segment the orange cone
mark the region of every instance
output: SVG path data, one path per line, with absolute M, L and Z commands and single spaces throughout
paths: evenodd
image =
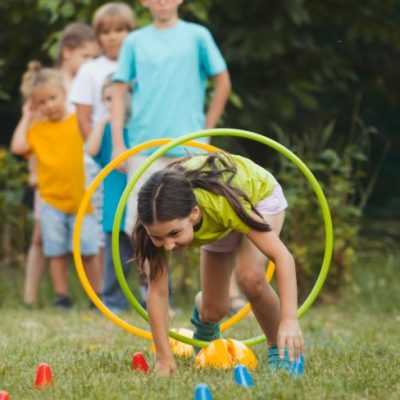
M 5 391 L 0 391 L 0 400 L 10 400 L 9 394 Z
M 46 363 L 41 363 L 38 368 L 36 377 L 35 384 L 34 384 L 36 388 L 41 389 L 53 385 L 53 380 L 51 371 L 50 366 Z
M 149 367 L 145 358 L 143 354 L 139 352 L 138 353 L 134 353 L 132 361 L 132 369 L 134 370 L 138 370 L 146 374 L 148 372 L 149 368 Z

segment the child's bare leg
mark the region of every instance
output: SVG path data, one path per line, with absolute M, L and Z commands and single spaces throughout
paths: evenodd
M 27 262 L 25 275 L 24 296 L 24 303 L 28 305 L 35 305 L 37 302 L 38 293 L 41 279 L 46 266 L 46 259 L 43 253 L 40 224 L 39 220 L 35 220 L 33 234 L 27 257 Z
M 269 346 L 276 344 L 280 313 L 280 304 L 278 296 L 266 281 L 264 273 L 266 258 L 262 264 L 256 261 L 261 259 L 260 252 L 252 242 L 244 237 L 240 250 L 238 262 L 236 269 L 236 276 L 240 287 L 250 303 L 254 314 L 261 328 L 267 337 Z
M 62 295 L 69 296 L 68 271 L 68 262 L 67 264 L 68 256 L 66 255 L 62 256 L 54 257 L 50 258 L 50 268 L 53 285 L 54 291 L 57 295 Z
M 234 252 L 224 253 L 220 253 L 207 250 L 201 248 L 201 257 L 200 261 L 201 273 L 201 287 L 202 291 L 196 296 L 196 304 L 202 322 L 218 322 L 229 313 L 229 287 L 230 277 L 234 266 L 236 253 Z
M 236 269 L 236 277 L 243 292 L 248 299 L 261 328 L 267 337 L 269 346 L 275 345 L 279 325 L 280 311 L 280 303 L 279 298 L 273 289 L 266 281 L 264 273 L 267 261 L 267 257 L 247 238 L 243 238 L 238 258 L 238 263 Z M 279 235 L 283 225 L 285 212 L 274 215 L 265 215 L 264 218 L 268 222 L 275 233 Z
M 91 256 L 82 256 L 82 260 L 86 274 L 91 285 L 94 291 L 98 294 L 102 293 L 103 281 L 103 266 L 99 263 L 100 259 L 96 254 Z

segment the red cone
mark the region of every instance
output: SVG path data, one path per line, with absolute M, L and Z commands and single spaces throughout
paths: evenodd
M 9 394 L 5 391 L 0 391 L 0 400 L 10 400 Z
M 134 370 L 138 370 L 146 374 L 148 372 L 149 368 L 149 367 L 145 358 L 143 354 L 139 352 L 138 353 L 134 353 L 132 361 L 132 369 Z
M 53 384 L 53 380 L 51 371 L 50 366 L 46 363 L 41 363 L 38 368 L 35 383 L 35 387 L 39 389 L 54 385 Z

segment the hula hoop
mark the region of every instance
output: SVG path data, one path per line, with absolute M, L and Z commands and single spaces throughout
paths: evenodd
M 185 142 L 203 137 L 228 136 L 232 136 L 245 138 L 260 142 L 274 149 L 291 160 L 304 175 L 310 184 L 316 195 L 321 209 L 325 228 L 325 250 L 321 269 L 313 288 L 304 302 L 298 310 L 297 314 L 299 318 L 306 312 L 315 300 L 321 290 L 329 269 L 333 246 L 333 233 L 332 222 L 329 208 L 324 194 L 318 182 L 312 173 L 301 159 L 284 146 L 273 140 L 253 132 L 234 129 L 212 129 L 195 132 L 185 135 L 166 144 L 156 151 L 147 159 L 130 179 L 122 195 L 115 214 L 112 236 L 112 250 L 116 273 L 122 289 L 127 299 L 140 315 L 147 319 L 147 314 L 140 305 L 130 290 L 125 279 L 120 261 L 119 248 L 119 232 L 124 208 L 128 200 L 130 193 L 140 178 L 153 162 L 169 150 Z M 196 340 L 179 335 L 182 342 L 199 347 L 204 347 L 208 345 L 208 342 Z M 241 341 L 250 347 L 266 340 L 265 334 Z M 170 331 L 170 336 L 176 338 L 177 334 Z
M 113 232 L 113 258 L 117 274 L 122 289 L 128 300 L 138 313 L 147 319 L 147 314 L 141 307 L 130 290 L 125 280 L 119 258 L 119 239 L 118 234 L 124 208 L 130 192 L 141 176 L 154 160 L 170 149 L 189 140 L 207 136 L 233 136 L 246 138 L 260 142 L 276 150 L 293 162 L 308 180 L 316 195 L 322 212 L 325 229 L 325 250 L 321 269 L 313 288 L 305 301 L 297 311 L 300 318 L 309 308 L 315 300 L 322 288 L 328 272 L 332 252 L 333 242 L 332 223 L 328 204 L 321 188 L 312 173 L 300 159 L 289 150 L 273 140 L 252 132 L 237 130 L 215 129 L 196 132 L 174 140 L 155 140 L 150 142 L 153 147 L 169 142 L 152 154 L 130 180 L 121 198 L 114 221 Z M 79 279 L 89 297 L 104 315 L 122 328 L 136 335 L 151 340 L 150 332 L 144 331 L 129 324 L 108 310 L 95 293 L 87 279 L 81 260 L 79 241 L 79 235 L 83 217 L 91 196 L 96 188 L 104 177 L 119 164 L 134 154 L 147 148 L 140 145 L 119 156 L 103 169 L 95 179 L 85 195 L 77 215 L 73 239 L 74 257 Z M 170 336 L 180 341 L 200 347 L 207 346 L 208 342 L 194 340 L 170 331 Z M 265 341 L 265 336 L 262 335 L 242 341 L 251 346 Z M 230 326 L 237 322 L 234 317 L 238 320 L 244 317 L 240 315 L 245 310 L 246 306 L 233 317 Z M 118 270 L 122 276 L 122 280 L 118 275 Z
M 144 150 L 157 146 L 161 146 L 165 144 L 170 143 L 173 139 L 159 139 L 152 140 L 128 150 L 112 161 L 105 167 L 100 172 L 92 182 L 86 192 L 83 198 L 77 214 L 73 235 L 73 254 L 78 277 L 85 291 L 88 296 L 99 310 L 104 315 L 121 328 L 135 335 L 152 341 L 152 336 L 150 332 L 136 327 L 128 323 L 109 310 L 97 295 L 93 289 L 88 279 L 82 263 L 80 247 L 80 235 L 83 218 L 94 192 L 104 179 L 108 175 L 121 163 L 133 155 Z M 248 302 L 243 308 L 221 325 L 221 330 L 225 330 L 237 323 L 247 315 L 251 308 Z M 209 144 L 198 142 L 189 142 L 184 144 L 202 149 L 208 151 L 219 151 L 221 150 Z M 267 279 L 271 280 L 274 270 L 274 265 L 271 263 L 266 272 Z M 145 318 L 147 318 L 147 314 L 136 299 L 128 298 L 130 304 L 135 303 L 133 307 L 137 306 L 141 308 L 145 314 Z M 178 340 L 184 340 L 189 338 L 178 334 L 173 331 L 171 336 Z M 121 264 L 119 263 L 122 273 L 122 284 L 128 286 L 123 273 Z M 121 284 L 121 278 L 117 276 Z M 138 311 L 142 316 L 142 312 Z

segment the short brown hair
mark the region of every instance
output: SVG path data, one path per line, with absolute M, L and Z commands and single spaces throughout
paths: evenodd
M 126 27 L 127 31 L 131 31 L 135 26 L 135 16 L 133 11 L 128 5 L 121 3 L 111 2 L 105 4 L 97 9 L 93 17 L 92 22 L 92 26 L 97 39 L 104 26 L 109 20 L 116 19 L 120 20 Z

